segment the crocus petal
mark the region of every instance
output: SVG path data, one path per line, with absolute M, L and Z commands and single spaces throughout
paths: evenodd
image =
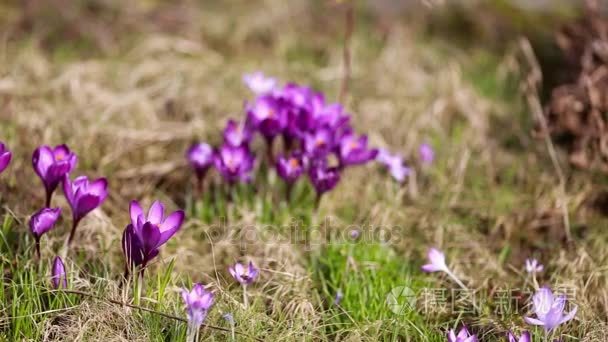
M 150 252 L 158 247 L 161 235 L 158 227 L 150 222 L 146 222 L 142 228 L 143 244 L 144 249 L 146 253 Z
M 521 335 L 518 342 L 531 342 L 531 336 L 529 332 L 527 331 L 526 331 L 521 334 Z
M 47 171 L 49 167 L 53 164 L 54 160 L 53 152 L 51 150 L 48 146 L 41 146 L 35 150 L 32 159 L 32 163 L 35 171 L 41 179 L 45 180 Z
M 96 195 L 90 194 L 85 194 L 80 196 L 78 200 L 77 206 L 75 210 L 75 217 L 82 218 L 87 214 L 98 207 L 101 201 L 100 197 Z
M 443 269 L 442 268 L 438 268 L 436 265 L 432 264 L 426 264 L 422 266 L 422 270 L 425 272 L 432 273 L 432 272 L 443 271 Z
M 138 226 L 138 219 L 139 217 L 143 217 L 143 210 L 141 206 L 137 201 L 133 200 L 130 203 L 130 208 L 129 208 L 132 226 Z
M 148 212 L 148 215 L 147 220 L 152 223 L 156 225 L 160 225 L 162 223 L 163 219 L 164 209 L 164 205 L 159 201 L 154 201 L 151 206 Z
M 577 306 L 573 306 L 575 307 L 566 315 L 564 316 L 563 317 L 559 322 L 559 324 L 562 324 L 567 322 L 572 319 L 573 319 L 577 312 L 578 307 Z
M 184 211 L 178 210 L 169 215 L 165 220 L 159 227 L 161 233 L 161 237 L 159 242 L 159 246 L 163 244 L 168 240 L 181 228 L 185 215 Z
M 9 152 L 4 152 L 0 157 L 0 173 L 4 171 L 8 166 L 10 163 L 12 156 L 13 155 Z
M 529 324 L 541 326 L 543 326 L 545 325 L 543 321 L 530 317 L 524 317 L 524 321 L 528 323 Z

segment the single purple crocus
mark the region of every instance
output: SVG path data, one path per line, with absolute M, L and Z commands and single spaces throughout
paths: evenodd
M 252 73 L 243 75 L 243 81 L 248 88 L 254 93 L 260 95 L 268 93 L 272 91 L 277 85 L 277 80 L 274 78 L 265 76 L 262 72 L 258 71 Z
M 566 297 L 563 295 L 554 296 L 553 292 L 547 287 L 542 287 L 533 295 L 533 306 L 536 318 L 528 317 L 524 317 L 524 320 L 528 323 L 534 325 L 543 326 L 547 332 L 552 330 L 561 324 L 565 323 L 573 318 L 577 311 L 577 307 L 575 306 L 572 311 L 564 315 Z
M 466 327 L 462 327 L 458 333 L 457 335 L 454 329 L 450 329 L 447 335 L 447 338 L 448 342 L 476 342 L 478 341 L 477 337 L 473 334 L 470 333 Z
M 398 155 L 393 155 L 386 150 L 380 149 L 377 155 L 376 160 L 385 166 L 386 166 L 389 172 L 394 179 L 399 182 L 402 183 L 405 179 L 411 172 L 411 169 L 405 165 L 402 157 Z
M 64 263 L 60 257 L 56 256 L 53 261 L 51 272 L 51 282 L 54 289 L 63 288 L 67 288 L 67 276 Z
M 259 274 L 259 269 L 255 267 L 251 261 L 250 261 L 247 267 L 240 263 L 236 263 L 235 265 L 229 267 L 229 272 L 233 277 L 233 278 L 244 286 L 249 285 L 256 279 Z
M 54 148 L 44 145 L 37 148 L 34 152 L 32 159 L 34 170 L 41 179 L 44 185 L 46 193 L 46 207 L 50 207 L 51 200 L 53 193 L 59 184 L 63 179 L 65 175 L 69 174 L 75 167 L 77 163 L 77 156 L 65 145 L 59 145 Z
M 188 150 L 186 154 L 187 159 L 190 164 L 194 170 L 197 177 L 198 182 L 199 190 L 201 190 L 204 178 L 206 174 L 209 169 L 213 164 L 213 148 L 209 144 L 203 143 L 194 143 Z
M 303 173 L 305 171 L 304 158 L 300 153 L 294 153 L 288 156 L 280 156 L 277 161 L 276 166 L 277 172 L 280 177 L 288 183 L 294 183 Z
M 133 200 L 130 204 L 130 214 L 131 222 L 125 229 L 122 240 L 122 247 L 127 263 L 127 270 L 134 266 L 141 266 L 142 270 L 150 261 L 159 254 L 159 248 L 169 240 L 182 226 L 185 216 L 184 211 L 178 210 L 165 217 L 164 214 L 164 205 L 159 201 L 153 202 L 148 211 L 147 215 L 145 215 L 142 207 L 137 201 Z
M 419 153 L 420 161 L 424 164 L 431 164 L 434 160 L 434 151 L 432 147 L 428 144 L 424 143 L 419 146 Z
M 78 177 L 72 182 L 68 175 L 64 175 L 63 188 L 65 196 L 72 209 L 73 225 L 68 240 L 68 245 L 70 245 L 74 238 L 76 229 L 80 221 L 89 213 L 101 205 L 107 197 L 108 193 L 107 187 L 108 185 L 106 178 L 101 178 L 91 181 L 85 176 Z
M 40 239 L 44 234 L 52 229 L 60 216 L 61 212 L 60 208 L 44 208 L 33 214 L 29 222 L 29 226 L 32 233 L 34 235 L 36 248 L 37 257 L 40 258 Z
M 4 143 L 0 142 L 0 173 L 1 173 L 7 168 L 10 163 L 12 157 L 12 153 L 8 150 Z
M 250 142 L 252 135 L 251 129 L 246 124 L 238 122 L 232 119 L 228 121 L 226 126 L 223 132 L 223 136 L 225 144 L 235 147 L 239 147 L 247 144 Z
M 427 256 L 429 263 L 422 266 L 422 270 L 429 273 L 436 272 L 444 272 L 455 282 L 463 289 L 468 290 L 464 284 L 447 266 L 445 254 L 439 250 L 435 248 L 430 248 L 428 251 Z
M 533 274 L 542 272 L 544 270 L 544 266 L 536 259 L 526 259 L 525 262 L 525 268 L 528 273 Z
M 338 155 L 341 166 L 364 164 L 371 160 L 375 159 L 378 153 L 378 149 L 369 149 L 367 141 L 367 136 L 364 135 L 357 138 L 353 133 L 348 133 L 339 140 Z
M 528 331 L 524 331 L 520 336 L 518 339 L 515 334 L 511 332 L 508 332 L 507 336 L 508 338 L 508 342 L 531 342 L 531 336 L 529 332 Z
M 267 142 L 270 145 L 275 137 L 283 132 L 287 124 L 287 117 L 279 104 L 279 101 L 274 97 L 270 95 L 265 95 L 256 99 L 254 103 L 247 108 L 247 124 L 260 132 Z
M 316 199 L 315 208 L 318 208 L 322 195 L 327 192 L 333 189 L 338 183 L 340 179 L 340 174 L 338 169 L 334 167 L 329 168 L 321 162 L 322 163 L 314 163 L 310 168 L 309 173 L 309 177 L 313 186 L 316 191 Z
M 188 321 L 187 341 L 195 341 L 198 332 L 214 302 L 214 296 L 212 292 L 206 290 L 202 284 L 195 284 L 190 292 L 186 289 L 182 289 L 182 297 L 186 306 L 186 310 Z
M 238 181 L 248 182 L 252 179 L 251 172 L 254 166 L 255 156 L 251 153 L 247 147 L 243 146 L 239 147 L 235 147 L 224 145 L 217 152 L 214 157 L 214 163 L 217 170 L 218 170 L 225 180 L 232 184 Z
M 310 156 L 316 158 L 321 158 L 327 156 L 333 149 L 335 145 L 334 136 L 332 130 L 326 128 L 322 128 L 314 132 L 307 133 L 304 138 L 304 151 Z

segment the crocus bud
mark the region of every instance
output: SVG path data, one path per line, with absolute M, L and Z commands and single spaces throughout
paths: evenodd
M 66 145 L 59 145 L 54 148 L 44 145 L 37 148 L 34 152 L 32 159 L 32 163 L 35 171 L 42 181 L 46 191 L 46 207 L 50 206 L 52 195 L 55 190 L 64 177 L 68 174 L 75 168 L 77 161 L 76 155 L 70 151 Z
M 205 143 L 194 143 L 188 150 L 186 156 L 188 161 L 194 170 L 199 179 L 205 178 L 204 177 L 209 168 L 213 163 L 213 150 L 211 146 Z
M 4 143 L 0 142 L 0 173 L 4 171 L 8 166 L 10 163 L 12 157 L 12 153 L 8 150 Z
M 67 276 L 64 263 L 60 257 L 56 256 L 53 261 L 52 269 L 51 280 L 53 288 L 57 289 L 61 287 L 63 288 L 67 288 Z
M 108 194 L 107 188 L 108 184 L 106 178 L 100 178 L 91 182 L 86 176 L 77 177 L 72 183 L 67 175 L 65 175 L 63 183 L 63 188 L 65 196 L 72 209 L 73 223 L 72 229 L 68 240 L 68 244 L 71 244 L 77 227 L 82 218 L 102 204 L 106 198 Z
M 233 278 L 243 285 L 248 285 L 254 282 L 260 271 L 254 266 L 252 262 L 249 262 L 247 269 L 241 263 L 237 263 L 233 266 L 229 267 L 229 271 Z

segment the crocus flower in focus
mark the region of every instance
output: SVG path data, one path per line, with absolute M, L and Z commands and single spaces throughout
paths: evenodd
M 445 254 L 439 250 L 435 248 L 430 248 L 427 254 L 427 256 L 429 263 L 422 266 L 422 270 L 425 272 L 444 272 L 462 288 L 467 290 L 467 288 L 455 275 L 448 267 L 446 261 Z
M 56 222 L 60 216 L 61 212 L 60 208 L 44 208 L 32 215 L 32 216 L 29 222 L 29 226 L 31 231 L 34 236 L 36 245 L 36 252 L 39 259 L 40 257 L 40 240 L 42 236 L 53 228 Z
M 219 150 L 214 157 L 214 163 L 217 170 L 218 170 L 225 180 L 232 184 L 238 181 L 247 182 L 251 180 L 251 172 L 254 166 L 255 157 L 251 153 L 248 148 L 243 146 L 239 147 L 235 147 L 224 145 Z
M 85 176 L 77 177 L 73 182 L 70 180 L 68 175 L 64 175 L 63 188 L 65 196 L 72 210 L 73 223 L 69 238 L 68 239 L 68 245 L 70 245 L 73 240 L 77 226 L 82 219 L 89 213 L 101 205 L 107 197 L 108 193 L 107 187 L 108 185 L 106 178 L 101 178 L 91 181 Z
M 309 171 L 309 177 L 316 191 L 317 195 L 317 201 L 316 205 L 318 207 L 321 196 L 326 192 L 332 190 L 336 186 L 340 179 L 340 175 L 337 168 L 329 168 L 322 163 L 318 163 L 312 165 Z
M 67 288 L 67 275 L 65 270 L 65 266 L 62 260 L 59 256 L 56 256 L 53 261 L 51 272 L 51 282 L 54 289 L 57 289 L 61 287 Z
M 122 240 L 122 248 L 127 261 L 127 267 L 138 266 L 145 267 L 149 261 L 158 255 L 160 247 L 168 241 L 181 227 L 185 217 L 184 211 L 178 210 L 165 217 L 164 214 L 164 205 L 159 201 L 155 201 L 148 210 L 147 217 L 144 213 L 142 208 L 136 200 L 130 202 L 130 212 L 131 222 L 125 229 Z
M 205 290 L 202 284 L 195 284 L 190 292 L 186 289 L 182 289 L 182 297 L 186 306 L 186 309 L 188 321 L 187 341 L 195 341 L 199 330 L 207 315 L 212 305 L 213 305 L 214 297 L 213 293 Z
M 46 207 L 50 207 L 51 200 L 53 193 L 59 184 L 63 179 L 65 175 L 69 174 L 74 168 L 77 162 L 77 158 L 75 154 L 71 152 L 66 145 L 60 145 L 53 148 L 45 145 L 37 148 L 34 152 L 32 159 L 34 170 L 41 179 L 44 185 L 46 193 Z
M 411 171 L 409 167 L 405 166 L 404 162 L 402 157 L 398 155 L 393 155 L 384 149 L 380 149 L 377 155 L 376 160 L 387 167 L 388 170 L 392 177 L 400 183 L 404 181 Z
M 419 146 L 419 155 L 420 159 L 423 164 L 430 164 L 433 162 L 434 158 L 434 151 L 432 147 L 428 144 L 424 143 Z
M 12 153 L 8 150 L 4 143 L 0 142 L 0 173 L 4 171 L 8 166 L 10 163 L 12 157 Z
M 237 263 L 233 266 L 229 266 L 229 272 L 233 277 L 236 280 L 244 286 L 249 285 L 256 279 L 260 271 L 254 266 L 252 262 L 249 262 L 247 269 L 246 267 L 240 263 Z
M 448 333 L 447 338 L 448 342 L 477 342 L 478 340 L 476 336 L 470 333 L 466 327 L 462 327 L 460 331 L 456 334 L 454 329 L 450 329 Z
M 288 183 L 292 183 L 296 181 L 302 174 L 305 170 L 303 156 L 298 153 L 295 153 L 291 155 L 286 157 L 284 156 L 280 156 L 277 161 L 276 166 L 277 172 L 280 177 Z
M 258 71 L 253 73 L 243 75 L 243 81 L 248 88 L 254 93 L 260 95 L 268 93 L 272 91 L 277 85 L 277 80 L 274 78 L 265 76 L 262 72 Z
M 508 342 L 531 342 L 531 336 L 529 332 L 527 331 L 526 331 L 522 333 L 519 338 L 515 337 L 517 336 L 511 332 L 508 332 L 507 338 L 508 336 Z
M 533 295 L 533 307 L 536 317 L 537 318 L 528 317 L 524 317 L 524 319 L 527 323 L 544 327 L 545 331 L 550 331 L 552 330 L 561 324 L 565 323 L 573 318 L 577 311 L 577 307 L 568 313 L 564 315 L 566 299 L 564 295 L 555 296 L 550 289 L 546 287 L 542 287 Z
M 538 260 L 534 259 L 526 259 L 525 264 L 525 268 L 528 273 L 533 274 L 538 273 L 543 271 L 544 267 Z
M 353 133 L 348 133 L 339 140 L 338 154 L 341 166 L 363 164 L 371 160 L 375 159 L 378 153 L 378 149 L 369 149 L 367 141 L 367 136 L 362 136 L 358 138 Z
M 211 146 L 205 143 L 194 143 L 188 150 L 186 156 L 190 164 L 194 170 L 198 180 L 200 186 L 208 170 L 213 163 L 213 150 Z
M 260 132 L 269 144 L 278 134 L 282 133 L 287 124 L 287 117 L 279 105 L 278 101 L 272 96 L 266 95 L 256 99 L 253 105 L 249 106 L 247 110 L 247 123 Z
M 251 131 L 249 127 L 245 124 L 239 123 L 233 120 L 229 120 L 223 132 L 224 142 L 228 145 L 235 147 L 239 147 L 249 143 L 251 139 Z

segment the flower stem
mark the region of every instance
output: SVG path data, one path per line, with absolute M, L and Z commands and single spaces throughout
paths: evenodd
M 189 342 L 194 342 L 197 340 L 197 336 L 199 329 L 200 328 L 191 322 L 189 322 L 187 326 L 187 336 L 186 341 Z
M 40 261 L 41 257 L 40 246 L 40 238 L 36 238 L 35 245 L 37 261 Z
M 448 268 L 445 272 L 446 272 L 446 274 L 464 290 L 469 291 L 469 290 L 464 283 L 457 278 Z
M 244 284 L 243 287 L 243 303 L 245 308 L 247 309 L 248 307 L 248 302 L 247 289 L 247 285 Z
M 50 208 L 51 204 L 52 197 L 53 193 L 50 191 L 46 190 L 46 195 L 45 206 L 46 208 Z
M 80 219 L 74 218 L 73 219 L 73 223 L 71 231 L 67 242 L 67 246 L 70 247 L 74 238 L 77 226 L 78 226 Z

